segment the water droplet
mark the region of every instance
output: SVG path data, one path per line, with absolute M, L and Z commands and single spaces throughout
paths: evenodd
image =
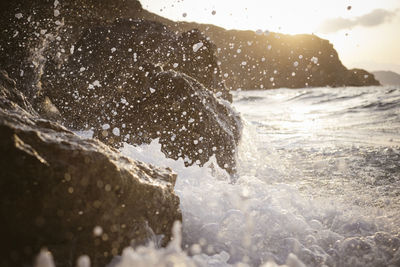
M 95 228 L 94 226 L 93 233 L 95 236 L 101 236 L 103 232 L 103 231 L 102 227 L 98 226 L 96 226 Z

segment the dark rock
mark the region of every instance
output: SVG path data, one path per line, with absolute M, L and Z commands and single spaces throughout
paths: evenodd
M 202 165 L 208 161 L 212 155 L 216 155 L 217 163 L 231 174 L 235 174 L 235 165 L 236 147 L 239 141 L 241 128 L 239 116 L 233 111 L 228 102 L 214 95 L 219 91 L 221 96 L 228 98 L 229 94 L 222 83 L 218 82 L 214 73 L 218 67 L 213 54 L 213 47 L 205 38 L 195 31 L 187 33 L 188 37 L 178 37 L 166 29 L 163 24 L 141 20 L 120 20 L 109 26 L 104 26 L 88 29 L 75 46 L 75 50 L 60 70 L 49 64 L 43 78 L 43 94 L 48 97 L 63 117 L 66 126 L 76 129 L 92 129 L 95 133 L 95 137 L 118 148 L 124 142 L 135 144 L 149 143 L 153 139 L 159 138 L 164 154 L 174 159 L 183 158 L 187 166 L 195 163 Z M 204 43 L 199 50 L 193 49 L 193 44 Z M 180 72 L 167 69 L 176 69 Z
M 30 105 L 16 89 L 13 82 L 2 72 L 0 76 L 0 152 L 2 156 L 0 163 L 0 212 L 1 222 L 0 233 L 2 240 L 0 266 L 20 266 L 31 263 L 31 258 L 44 246 L 54 253 L 57 266 L 73 266 L 77 257 L 85 253 L 91 257 L 93 266 L 104 266 L 112 256 L 118 254 L 126 246 L 143 242 L 153 235 L 164 235 L 164 245 L 169 239 L 172 225 L 175 220 L 181 220 L 178 197 L 173 192 L 176 176 L 171 170 L 158 168 L 123 157 L 116 151 L 95 140 L 84 140 L 54 122 L 42 119 L 32 114 Z
M 28 0 L 17 0 L 13 1 L 0 1 L 0 64 L 9 74 L 11 78 L 18 82 L 18 87 L 29 99 L 33 103 L 43 101 L 40 97 L 42 69 L 45 63 L 50 61 L 61 64 L 69 54 L 71 47 L 87 28 L 106 24 L 120 17 L 138 17 L 142 10 L 140 2 L 136 0 L 107 0 L 103 1 L 91 0 L 67 0 L 63 1 L 45 0 L 32 1 Z
M 139 18 L 146 14 L 138 1 L 132 0 L 106 1 L 100 3 L 91 0 L 61 1 L 56 5 L 51 1 L 38 1 L 32 2 L 21 0 L 4 5 L 0 21 L 5 39 L 0 40 L 0 61 L 10 72 L 12 78 L 18 79 L 19 87 L 42 117 L 56 121 L 63 121 L 67 126 L 77 128 L 95 128 L 96 136 L 109 143 L 118 146 L 125 140 L 134 144 L 141 144 L 159 136 L 163 141 L 163 153 L 174 158 L 187 156 L 187 165 L 197 162 L 203 165 L 211 155 L 216 154 L 218 163 L 232 174 L 234 173 L 234 159 L 240 131 L 238 117 L 222 100 L 231 101 L 232 97 L 223 82 L 216 56 L 216 47 L 199 31 L 191 30 L 180 35 L 168 30 L 162 23 L 145 20 L 127 18 Z M 167 100 L 151 98 L 150 85 L 156 81 L 154 74 L 168 70 L 172 76 L 185 74 L 197 80 L 196 89 L 187 91 L 185 97 L 195 99 L 201 103 L 211 101 L 218 110 L 209 112 L 218 114 L 213 118 L 220 120 L 210 124 L 218 125 L 215 130 L 208 127 L 197 128 L 195 135 L 188 139 L 181 153 L 172 148 L 174 144 L 165 145 L 173 134 L 179 135 L 180 128 L 173 129 L 174 119 L 170 113 L 163 114 L 156 112 L 164 122 L 170 119 L 169 133 L 153 131 L 160 126 L 146 118 L 137 121 L 134 114 L 144 114 L 144 104 L 156 107 Z M 119 136 L 105 136 L 100 128 L 106 124 L 119 128 Z M 187 143 L 201 138 L 213 138 L 208 145 L 195 147 Z M 205 105 L 197 105 L 197 110 L 192 110 L 196 115 L 195 119 L 202 117 L 197 113 L 205 113 Z M 168 95 L 169 99 L 179 103 L 178 95 Z M 194 98 L 193 92 L 197 90 L 207 90 Z M 194 45 L 202 43 L 202 47 L 194 50 Z M 19 19 L 14 16 L 19 12 L 24 16 Z M 180 136 L 180 138 L 188 137 L 190 133 Z M 205 151 L 206 147 L 216 150 Z M 188 128 L 188 121 L 182 125 Z M 182 74 L 172 74 L 174 70 Z M 121 100 L 130 105 L 122 105 Z M 54 17 L 56 11 L 61 14 Z M 198 98 L 202 95 L 208 99 Z M 196 151 L 185 151 L 190 148 Z
M 145 20 L 119 19 L 106 25 L 88 28 L 74 45 L 73 55 L 67 57 L 68 64 L 63 64 L 51 67 L 62 69 L 68 68 L 69 72 L 64 71 L 63 75 L 71 79 L 73 74 L 86 77 L 90 74 L 97 75 L 99 71 L 109 68 L 109 80 L 118 75 L 111 68 L 125 67 L 134 65 L 138 67 L 148 64 L 156 65 L 165 70 L 172 70 L 186 74 L 195 79 L 209 90 L 226 100 L 231 101 L 232 97 L 222 81 L 218 63 L 215 45 L 197 30 L 191 30 L 180 35 L 174 33 L 168 30 L 166 26 L 160 23 Z M 53 73 L 45 72 L 44 81 L 55 79 Z M 98 66 L 101 62 L 104 66 Z M 52 68 L 47 67 L 47 71 Z M 79 70 L 84 67 L 84 71 Z
M 193 29 L 180 35 L 178 39 L 177 58 L 175 62 L 179 63 L 175 70 L 187 74 L 198 81 L 218 95 L 221 94 L 222 98 L 231 102 L 232 98 L 223 81 L 217 58 L 217 48 L 214 43 L 197 29 Z M 171 69 L 171 65 L 167 66 Z
M 44 0 L 38 1 L 17 0 L 1 4 L 0 17 L 1 34 L 0 47 L 0 61 L 13 79 L 18 79 L 24 87 L 25 94 L 32 98 L 40 90 L 41 66 L 49 61 L 61 65 L 68 57 L 70 50 L 85 32 L 99 26 L 109 27 L 111 22 L 118 19 L 122 22 L 113 26 L 124 26 L 124 19 L 136 20 L 147 16 L 147 12 L 143 10 L 140 2 L 136 0 L 98 1 L 91 0 L 61 1 L 56 5 L 51 1 Z M 198 31 L 194 30 L 182 34 L 180 38 L 160 23 L 152 23 L 154 27 L 148 32 L 141 31 L 152 22 L 146 21 L 145 27 L 141 27 L 134 33 L 140 33 L 146 36 L 140 46 L 151 57 L 150 62 L 163 65 L 167 68 L 172 68 L 174 63 L 181 63 L 178 70 L 193 77 L 215 92 L 220 92 L 225 99 L 231 100 L 231 96 L 222 81 L 219 68 L 217 65 L 215 45 Z M 204 45 L 202 51 L 193 55 L 192 44 L 202 42 Z M 169 49 L 174 53 L 164 54 L 160 46 L 165 46 L 170 45 Z M 184 68 L 185 60 L 187 64 L 191 61 L 197 63 Z M 16 14 L 20 14 L 22 18 L 15 18 Z M 56 11 L 59 15 L 55 16 Z
M 3 70 L 0 70 L 0 104 L 2 108 L 9 109 L 13 109 L 18 107 L 18 106 L 27 112 L 32 115 L 37 115 L 33 108 L 24 95 L 20 91 L 16 89 L 16 85 L 15 81 L 9 78 L 8 73 Z

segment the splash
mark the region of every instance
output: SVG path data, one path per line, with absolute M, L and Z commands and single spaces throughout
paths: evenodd
M 196 266 L 230 266 L 242 264 L 253 266 L 259 266 L 265 264 L 288 264 L 288 266 L 300 266 L 304 263 L 308 266 L 333 266 L 352 263 L 373 266 L 391 260 L 394 254 L 388 255 L 383 251 L 397 251 L 400 241 L 397 237 L 383 231 L 384 217 L 375 209 L 365 210 L 338 202 L 335 195 L 316 198 L 304 196 L 296 183 L 291 183 L 296 170 L 289 170 L 288 163 L 272 149 L 256 149 L 253 129 L 246 123 L 243 139 L 239 149 L 239 178 L 236 184 L 229 183 L 228 177 L 223 175 L 223 171 L 216 168 L 212 160 L 204 167 L 193 166 L 185 168 L 183 162 L 166 159 L 160 151 L 160 146 L 155 140 L 149 145 L 137 147 L 126 145 L 121 152 L 133 158 L 161 166 L 170 167 L 179 174 L 175 189 L 180 198 L 183 217 L 182 245 L 188 256 L 192 258 L 199 257 L 209 260 L 211 256 L 215 265 L 208 263 L 204 265 L 196 263 Z

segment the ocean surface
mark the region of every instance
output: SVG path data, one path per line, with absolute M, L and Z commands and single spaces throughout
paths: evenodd
M 214 158 L 204 167 L 194 166 L 185 168 L 182 160 L 175 161 L 164 157 L 156 139 L 149 145 L 136 147 L 126 144 L 121 151 L 128 156 L 154 165 L 171 167 L 179 175 L 175 189 L 180 198 L 184 222 L 174 228 L 174 239 L 167 248 L 161 248 L 157 245 L 162 237 L 154 235 L 146 247 L 125 250 L 122 256 L 115 258 L 109 266 L 274 266 L 282 264 L 289 266 L 399 266 L 400 262 L 400 88 L 388 87 L 349 87 L 345 88 L 318 88 L 239 91 L 233 92 L 234 98 L 233 105 L 240 114 L 244 122 L 243 136 L 238 152 L 239 178 L 234 184 L 225 172 L 217 167 Z
M 284 167 L 281 178 L 284 182 L 294 184 L 307 196 L 318 197 L 332 196 L 336 200 L 363 208 L 378 207 L 400 217 L 400 204 L 399 200 L 400 186 L 400 88 L 390 87 L 348 87 L 346 88 L 320 88 L 293 90 L 285 89 L 262 91 L 235 92 L 234 104 L 255 136 L 252 140 L 260 154 L 271 153 Z M 270 167 L 276 169 L 276 161 Z

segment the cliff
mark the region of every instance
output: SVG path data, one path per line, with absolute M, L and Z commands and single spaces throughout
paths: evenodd
M 340 60 L 337 52 L 329 41 L 322 39 L 317 36 L 307 34 L 291 35 L 269 32 L 258 32 L 250 31 L 228 30 L 212 25 L 193 23 L 168 21 L 153 14 L 145 14 L 148 18 L 163 22 L 172 29 L 180 31 L 197 28 L 213 41 L 218 48 L 217 52 L 224 81 L 229 89 L 234 90 L 239 88 L 244 89 L 257 89 L 261 88 L 268 89 L 285 87 L 290 88 L 317 87 L 329 86 L 333 87 L 348 86 L 366 86 L 379 85 L 373 74 L 361 69 L 347 69 Z

